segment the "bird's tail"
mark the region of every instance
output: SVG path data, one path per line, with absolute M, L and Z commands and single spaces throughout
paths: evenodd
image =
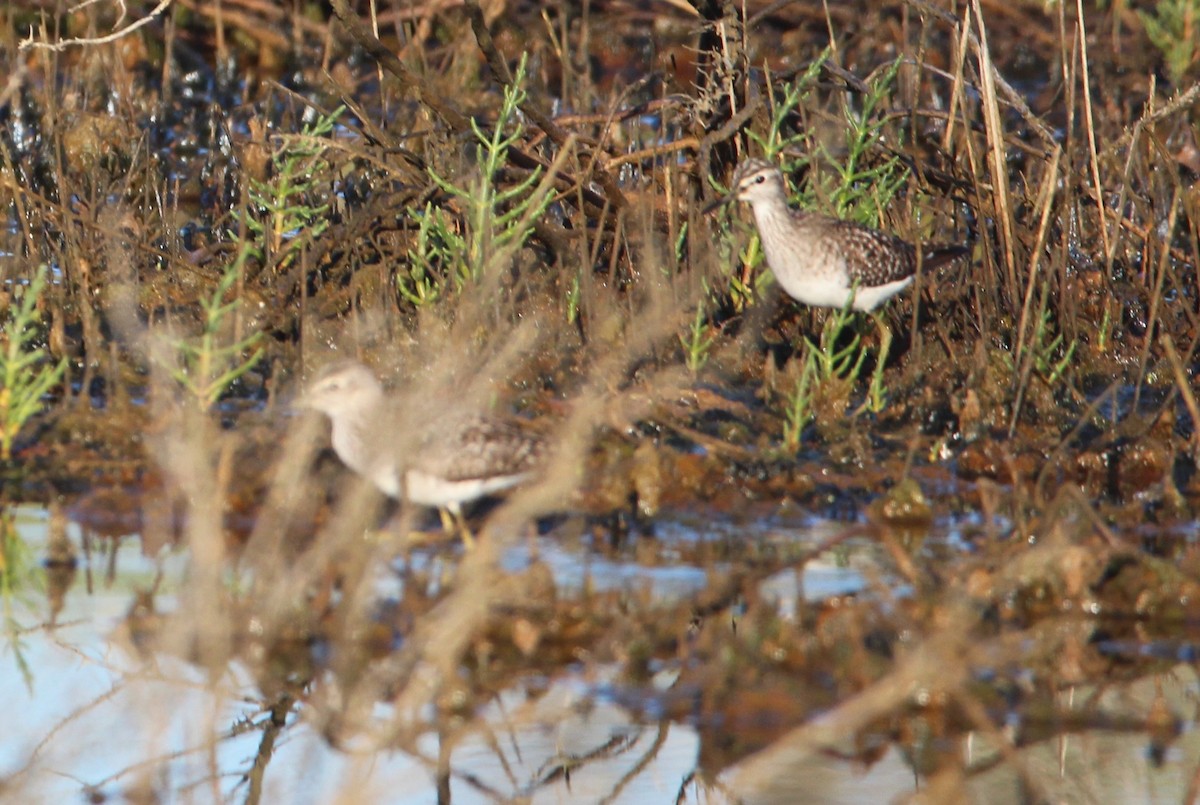
M 935 245 L 926 245 L 921 247 L 921 271 L 926 272 L 934 270 L 960 257 L 969 255 L 971 251 L 970 247 L 966 245 L 950 244 L 939 244 Z

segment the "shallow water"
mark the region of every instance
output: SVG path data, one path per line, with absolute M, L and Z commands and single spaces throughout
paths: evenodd
M 52 626 L 48 623 L 47 572 L 35 566 L 6 598 L 6 652 L 0 671 L 0 699 L 20 714 L 20 731 L 3 744 L 0 767 L 7 783 L 27 801 L 71 801 L 86 796 L 129 796 L 140 787 L 157 792 L 165 802 L 239 801 L 247 795 L 246 775 L 261 747 L 264 715 L 255 678 L 237 658 L 221 668 L 203 669 L 169 654 L 139 649 L 131 637 L 129 613 L 161 572 L 154 606 L 165 615 L 177 604 L 173 593 L 188 565 L 182 551 L 146 558 L 136 537 L 127 537 L 109 554 L 98 550 L 83 559 Z M 348 796 L 357 802 L 435 802 L 474 803 L 528 797 L 534 802 L 670 802 L 735 802 L 736 763 L 713 777 L 701 769 L 704 740 L 755 742 L 754 722 L 710 723 L 665 715 L 682 667 L 665 661 L 644 688 L 630 689 L 613 668 L 583 665 L 551 678 L 535 674 L 495 695 L 449 743 L 431 731 L 420 738 L 415 751 L 375 751 L 359 740 L 335 749 L 309 721 L 304 704 L 289 713 L 263 775 L 263 802 L 330 802 Z M 1109 686 L 1081 685 L 1057 695 L 1063 710 L 1091 714 L 1078 724 L 1045 724 L 1047 735 L 993 768 L 995 740 L 982 732 L 896 744 L 885 731 L 875 733 L 881 749 L 869 764 L 854 758 L 862 746 L 794 759 L 768 788 L 737 792 L 748 802 L 856 802 L 892 800 L 937 784 L 927 777 L 928 754 L 960 753 L 973 798 L 989 802 L 1018 802 L 1031 793 L 1055 801 L 1175 802 L 1187 792 L 1200 752 L 1193 721 L 1200 701 L 1200 680 L 1190 664 Z M 561 594 L 578 587 L 643 589 L 663 598 L 691 595 L 719 568 L 646 568 L 630 562 L 561 549 L 548 534 L 537 546 L 541 559 L 552 568 Z M 762 586 L 787 619 L 799 596 L 809 603 L 849 593 L 870 594 L 865 576 L 882 577 L 870 544 L 850 545 L 807 566 L 803 574 L 774 574 Z M 49 515 L 37 506 L 11 508 L 17 532 L 39 557 L 45 553 Z M 1154 738 L 1146 720 L 1159 710 L 1180 719 L 1180 738 L 1167 742 L 1157 763 L 1147 755 Z M 772 538 L 820 543 L 839 525 L 820 522 L 806 529 L 771 529 Z M 720 537 L 677 521 L 660 529 L 665 544 Z M 517 570 L 530 559 L 524 545 L 507 556 L 505 564 Z M 1031 715 L 1013 712 L 1008 728 L 1021 733 Z M 66 536 L 79 545 L 83 531 L 71 522 Z
M 247 3 L 224 22 L 186 15 L 149 34 L 48 59 L 13 53 L 22 70 L 4 95 L 2 287 L 11 290 L 48 265 L 52 280 L 34 341 L 72 366 L 63 401 L 26 428 L 5 474 L 7 500 L 70 500 L 77 523 L 32 504 L 8 509 L 0 572 L 6 625 L 0 696 L 17 716 L 0 751 L 0 789 L 15 801 L 310 802 L 1171 802 L 1195 799 L 1200 482 L 1188 382 L 1195 379 L 1195 251 L 1177 187 L 1195 138 L 1184 111 L 1143 126 L 1132 117 L 1168 104 L 1173 88 L 1136 78 L 1162 73 L 1128 46 L 1141 28 L 1090 15 L 1083 38 L 1034 5 L 986 13 L 997 64 L 1067 151 L 1037 151 L 1031 118 L 1004 98 L 998 126 L 982 124 L 987 85 L 968 58 L 961 76 L 945 56 L 984 33 L 983 21 L 848 4 L 747 6 L 748 95 L 724 95 L 746 76 L 696 74 L 699 21 L 675 8 L 514 5 L 492 26 L 507 60 L 529 55 L 528 105 L 602 115 L 560 118 L 570 146 L 523 114 L 497 126 L 517 139 L 488 179 L 472 131 L 394 82 L 332 23 L 293 18 L 295 40 L 245 49 L 272 9 Z M 554 524 L 514 537 L 492 573 L 447 535 L 409 544 L 401 528 L 369 530 L 337 460 L 277 451 L 302 424 L 285 425 L 284 400 L 324 358 L 354 354 L 434 400 L 440 375 L 491 377 L 487 401 L 555 424 L 602 401 L 562 442 L 586 441 L 573 483 L 558 485 Z M 892 181 L 836 180 L 844 167 L 904 163 L 896 197 L 863 195 L 858 213 L 905 237 L 972 240 L 970 264 L 925 278 L 884 312 L 897 337 L 883 368 L 883 410 L 864 413 L 867 374 L 802 383 L 823 318 L 773 298 L 745 213 L 699 214 L 739 159 L 779 144 L 800 205 L 826 211 Z M 490 133 L 503 92 L 459 11 L 430 4 L 396 42 L 452 104 Z M 200 307 L 225 276 L 236 283 L 218 336 L 261 334 L 264 359 L 200 417 L 178 402 L 187 341 L 210 325 Z M 483 269 L 455 240 L 496 247 L 495 218 L 535 161 L 560 165 L 559 191 L 526 246 L 464 285 L 458 268 Z M 1084 41 L 1105 100 L 1086 108 L 1055 64 Z M 866 320 L 853 328 L 864 373 L 883 356 Z M 305 126 L 352 95 L 358 105 L 320 138 Z M 431 688 L 405 661 L 432 656 L 450 644 Z M 797 80 L 829 36 L 840 40 L 825 71 Z M 491 186 L 506 200 L 480 219 L 466 200 Z M 1007 152 L 1008 180 L 972 157 Z M 417 298 L 404 267 L 421 265 L 430 283 Z M 768 102 L 734 131 L 727 114 Z M 42 562 L 73 545 L 78 567 Z M 284 219 L 255 188 L 302 212 Z M 900 56 L 899 84 L 873 83 Z M 103 31 L 101 5 L 74 15 Z M 724 45 L 699 59 L 723 74 Z M 1147 150 L 1137 138 L 1152 129 L 1166 147 Z M 111 290 L 138 287 L 134 311 Z M 413 688 L 416 714 L 394 703 Z M 383 666 L 381 685 L 357 684 Z M 436 409 L 413 426 L 437 428 Z
M 53 627 L 48 625 L 44 570 L 34 568 L 8 599 L 7 661 L 0 669 L 0 696 L 21 712 L 21 741 L 6 741 L 0 769 L 24 794 L 46 801 L 68 801 L 88 791 L 106 797 L 145 783 L 174 801 L 217 801 L 245 794 L 244 774 L 260 740 L 259 731 L 245 725 L 263 716 L 253 678 L 238 661 L 213 673 L 159 652 L 145 657 L 131 641 L 126 617 L 160 572 L 162 577 L 154 605 L 164 615 L 177 604 L 171 592 L 187 567 L 185 553 L 166 551 L 154 560 L 143 556 L 136 535 L 119 540 L 112 553 L 84 557 Z M 480 729 L 456 739 L 448 760 L 450 787 L 454 802 L 486 802 L 531 794 L 535 801 L 577 801 L 617 794 L 617 801 L 668 801 L 696 768 L 699 736 L 687 723 L 647 723 L 616 702 L 610 679 L 582 674 L 549 681 L 539 678 L 501 694 L 479 714 Z M 353 790 L 356 801 L 427 802 L 437 799 L 439 738 L 431 734 L 420 741 L 423 757 L 398 752 L 336 751 L 306 723 L 292 714 L 265 776 L 265 802 L 328 802 Z M 565 590 L 580 585 L 587 575 L 597 587 L 650 586 L 658 596 L 686 595 L 704 585 L 704 572 L 686 568 L 642 569 L 618 562 L 570 555 L 543 539 L 541 552 Z M 20 538 L 39 555 L 44 555 L 49 514 L 36 506 L 10 509 Z M 853 571 L 814 569 L 805 587 L 853 587 Z M 506 564 L 516 567 L 528 561 L 524 547 L 508 557 Z M 71 522 L 67 538 L 80 545 L 83 531 Z M 568 784 L 560 769 L 572 766 Z

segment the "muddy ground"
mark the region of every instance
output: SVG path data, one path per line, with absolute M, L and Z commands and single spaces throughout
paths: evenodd
M 1127 765 L 1177 764 L 1194 800 L 1200 756 L 1172 748 L 1194 715 L 1166 702 L 1161 686 L 1194 663 L 1198 615 L 1200 208 L 1194 15 L 1166 19 L 1165 4 L 702 3 L 270 5 L 231 1 L 58 11 L 35 2 L 0 9 L 8 81 L 0 91 L 0 194 L 8 214 L 0 254 L 6 312 L 4 502 L 43 505 L 98 544 L 132 540 L 148 558 L 185 557 L 164 609 L 162 575 L 135 587 L 121 636 L 139 658 L 180 657 L 218 679 L 232 662 L 252 670 L 261 742 L 230 797 L 258 802 L 278 734 L 305 722 L 337 750 L 359 740 L 424 758 L 420 736 L 437 733 L 444 755 L 425 759 L 443 801 L 459 786 L 493 801 L 535 796 L 595 757 L 562 758 L 526 784 L 496 789 L 454 767 L 450 749 L 480 729 L 487 706 L 515 686 L 603 676 L 639 724 L 687 724 L 700 738 L 694 774 L 677 783 L 681 800 L 796 801 L 796 770 L 814 759 L 869 767 L 898 748 L 919 784 L 887 795 L 950 802 L 976 797 L 998 767 L 1014 800 L 1075 796 L 1026 754 L 1069 733 L 1132 732 L 1150 749 Z M 436 429 L 450 408 L 519 415 L 556 447 L 543 477 L 469 513 L 478 544 L 469 550 L 419 507 L 389 503 L 354 478 L 328 449 L 327 423 L 294 412 L 295 396 L 321 365 L 350 355 L 369 364 L 407 404 L 407 429 Z M 966 244 L 969 258 L 925 274 L 881 311 L 894 339 L 886 355 L 874 320 L 800 307 L 774 287 L 746 209 L 700 210 L 723 193 L 739 159 L 766 154 L 785 167 L 797 204 L 873 224 L 911 241 Z M 768 581 L 863 554 L 872 557 L 853 592 L 781 604 Z M 62 536 L 5 589 L 44 579 L 52 615 L 77 589 L 78 546 Z M 584 569 L 606 562 L 632 569 L 623 584 L 565 582 L 547 547 Z M 1116 714 L 1101 693 L 1153 680 L 1147 705 Z M 25 419 L 12 401 L 39 374 L 64 366 Z M 664 594 L 656 571 L 694 568 L 704 583 Z M 130 769 L 127 780 L 171 799 L 172 784 Z M 36 277 L 47 278 L 32 315 L 18 315 Z M 962 750 L 977 735 L 991 748 L 983 759 Z

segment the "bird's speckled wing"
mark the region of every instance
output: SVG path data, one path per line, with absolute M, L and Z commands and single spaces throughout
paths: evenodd
M 914 274 L 916 269 L 916 253 L 912 245 L 890 234 L 849 221 L 837 221 L 829 228 L 827 237 L 836 238 L 845 257 L 846 267 L 852 280 L 856 280 L 863 287 L 875 287 L 906 279 Z
M 440 434 L 434 434 L 422 445 L 415 466 L 421 471 L 448 481 L 460 481 L 528 473 L 534 469 L 544 449 L 544 443 L 538 436 L 515 423 L 477 416 L 457 421 L 453 426 L 443 427 Z

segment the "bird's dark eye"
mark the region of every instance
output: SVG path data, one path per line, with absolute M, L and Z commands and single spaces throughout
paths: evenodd
M 765 177 L 764 175 L 760 175 L 755 178 L 755 182 L 759 184 L 763 183 L 765 181 Z

